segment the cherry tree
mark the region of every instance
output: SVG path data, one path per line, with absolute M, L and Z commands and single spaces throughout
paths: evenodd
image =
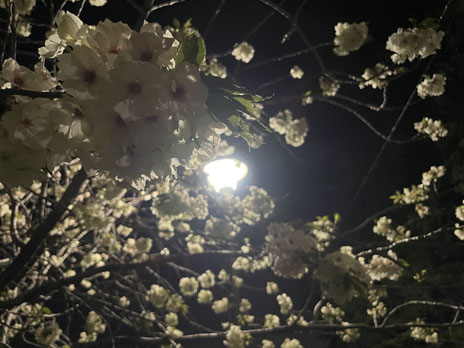
M 209 44 L 208 37 L 226 10 L 226 0 L 210 1 L 215 9 L 205 25 L 170 17 L 168 26 L 153 19 L 164 8 L 175 10 L 193 1 L 37 0 L 1 0 L 2 28 L 1 57 L 0 178 L 0 347 L 200 347 L 207 346 L 281 348 L 320 346 L 398 347 L 407 345 L 457 347 L 462 343 L 462 250 L 464 211 L 462 165 L 462 122 L 458 105 L 462 52 L 456 48 L 448 61 L 439 54 L 443 46 L 459 47 L 461 26 L 454 17 L 461 11 L 458 1 L 437 4 L 426 18 L 412 19 L 410 25 L 396 28 L 384 40 L 372 38 L 370 31 L 377 23 L 341 21 L 331 23 L 330 41 L 315 43 L 304 23 L 306 0 L 294 4 L 267 0 L 247 1 L 246 6 L 260 6 L 262 15 L 245 37 L 238 37 L 225 53 Z M 222 179 L 234 171 L 243 179 L 247 167 L 232 156 L 242 149 L 253 152 L 273 140 L 298 161 L 298 149 L 311 146 L 311 121 L 307 115 L 319 105 L 336 107 L 356 119 L 383 143 L 344 211 L 329 210 L 323 216 L 284 220 L 277 213 L 284 202 L 255 183 L 240 192 Z M 376 211 L 357 211 L 359 219 L 348 219 L 388 146 L 419 144 L 424 151 L 437 147 L 444 153 L 407 187 L 390 192 L 390 205 Z M 273 19 L 287 29 L 278 41 L 275 56 L 260 55 L 252 37 Z M 342 62 L 375 46 L 382 58 L 358 69 Z M 112 21 L 104 15 L 113 6 L 127 10 L 127 21 Z M 395 115 L 386 133 L 371 116 Z M 257 70 L 260 84 L 247 85 L 244 75 Z M 217 178 L 213 164 L 221 157 L 228 165 Z M 422 103 L 430 110 L 428 115 L 412 114 L 411 108 Z M 275 64 L 286 69 L 285 76 L 270 79 Z M 297 50 L 285 48 L 298 42 Z M 394 96 L 401 84 L 401 97 Z

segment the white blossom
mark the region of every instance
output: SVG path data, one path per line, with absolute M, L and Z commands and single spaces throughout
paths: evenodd
M 207 270 L 197 278 L 202 288 L 208 289 L 209 288 L 213 287 L 215 284 L 215 277 L 214 273 L 210 270 Z
M 227 297 L 224 297 L 220 300 L 214 301 L 211 307 L 215 314 L 219 314 L 228 311 L 229 307 L 229 301 Z
M 163 308 L 165 305 L 169 297 L 169 294 L 166 289 L 156 284 L 153 284 L 146 294 L 146 299 L 152 303 L 156 308 Z
M 368 28 L 366 22 L 356 23 L 343 23 L 339 22 L 335 27 L 335 35 L 334 42 L 335 46 L 334 51 L 335 54 L 341 56 L 346 56 L 351 52 L 355 51 L 359 49 L 363 46 L 367 39 L 368 35 Z
M 417 58 L 423 59 L 435 53 L 441 46 L 441 42 L 444 36 L 444 32 L 440 31 L 436 31 L 432 28 L 419 28 L 407 29 L 399 28 L 396 33 L 392 34 L 388 39 L 386 45 L 387 50 L 393 51 L 394 53 L 391 57 L 392 61 L 397 64 L 402 64 L 407 60 L 412 61 Z
M 292 309 L 293 307 L 293 303 L 291 298 L 285 293 L 281 294 L 278 294 L 276 298 L 278 303 L 280 307 L 280 312 L 285 315 L 288 315 Z
M 447 129 L 443 126 L 441 120 L 433 120 L 427 117 L 423 117 L 422 121 L 414 123 L 414 127 L 417 132 L 423 134 L 428 135 L 432 141 L 438 141 L 439 138 L 446 137 L 448 133 Z
M 231 325 L 229 329 L 226 334 L 226 340 L 223 341 L 224 345 L 229 348 L 245 348 L 247 345 L 246 335 L 241 331 L 240 326 L 235 325 Z
M 185 296 L 192 296 L 196 294 L 198 290 L 199 284 L 195 277 L 185 277 L 180 279 L 179 284 L 180 292 Z
M 429 96 L 434 97 L 439 96 L 443 94 L 445 90 L 446 78 L 443 74 L 433 74 L 433 76 L 425 75 L 423 81 L 417 85 L 417 93 L 420 98 L 424 99 Z
M 232 54 L 235 58 L 237 60 L 242 61 L 246 63 L 250 62 L 254 55 L 255 50 L 253 46 L 246 42 L 243 42 L 239 44 L 236 44 L 232 52 Z
M 209 290 L 205 290 L 203 289 L 199 291 L 197 298 L 197 302 L 201 304 L 210 304 L 213 300 L 213 293 Z
M 319 79 L 319 83 L 320 87 L 323 92 L 323 96 L 335 96 L 340 88 L 340 84 L 336 81 L 326 77 L 327 76 L 321 76 Z
M 304 74 L 304 72 L 301 67 L 297 66 L 299 65 L 294 65 L 290 70 L 290 74 L 292 78 L 297 79 L 302 79 Z

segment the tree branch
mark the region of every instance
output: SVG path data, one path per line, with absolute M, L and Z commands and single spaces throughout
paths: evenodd
M 28 234 L 31 238 L 29 242 L 22 248 L 20 253 L 13 261 L 0 275 L 0 289 L 4 289 L 9 283 L 18 279 L 24 275 L 32 264 L 36 261 L 40 254 L 41 247 L 48 234 L 61 219 L 68 206 L 78 194 L 87 178 L 85 171 L 82 168 L 74 177 L 71 183 L 66 190 L 58 203 L 44 221 L 39 226 L 28 231 Z

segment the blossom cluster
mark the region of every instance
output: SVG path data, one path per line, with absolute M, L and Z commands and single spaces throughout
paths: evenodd
M 356 23 L 351 24 L 346 22 L 339 22 L 335 27 L 335 35 L 334 42 L 335 46 L 334 51 L 335 54 L 341 56 L 345 56 L 354 51 L 359 50 L 363 46 L 366 41 L 368 37 L 368 28 L 366 22 Z
M 434 120 L 428 117 L 423 117 L 422 121 L 414 123 L 414 127 L 417 132 L 429 136 L 432 141 L 438 141 L 439 138 L 446 137 L 448 133 L 447 129 L 443 125 L 441 120 Z
M 429 96 L 439 96 L 443 94 L 445 90 L 446 78 L 443 74 L 433 74 L 433 76 L 425 75 L 423 81 L 417 85 L 417 93 L 420 98 L 424 99 Z
M 0 141 L 2 145 L 2 168 L 0 176 L 3 182 L 15 184 L 26 183 L 27 179 L 39 176 L 43 167 L 51 168 L 77 155 L 88 169 L 93 168 L 108 172 L 139 187 L 148 179 L 163 179 L 173 174 L 178 165 L 187 163 L 203 148 L 211 149 L 218 145 L 225 126 L 211 117 L 205 106 L 208 90 L 201 80 L 198 66 L 178 59 L 179 41 L 186 34 L 172 29 L 164 29 L 156 23 L 147 23 L 137 32 L 132 30 L 125 24 L 106 20 L 90 28 L 72 13 L 64 12 L 57 20 L 57 33 L 51 34 L 39 52 L 42 58 L 58 58 L 58 75 L 54 78 L 41 63 L 33 71 L 21 66 L 11 59 L 5 61 L 2 71 L 2 78 L 13 87 L 34 91 L 49 91 L 58 86 L 64 91 L 62 100 L 21 98 L 4 117 L 0 126 Z M 19 169 L 26 173 L 23 183 L 13 178 Z
M 419 28 L 407 29 L 399 28 L 396 33 L 392 34 L 388 39 L 386 45 L 386 49 L 395 53 L 391 57 L 392 61 L 397 64 L 401 64 L 408 60 L 411 62 L 417 58 L 425 58 L 435 53 L 441 46 L 441 42 L 444 36 L 444 32 L 440 31 L 437 32 L 434 28 Z
M 317 243 L 316 239 L 310 234 L 301 229 L 295 229 L 292 225 L 283 223 L 273 223 L 268 226 L 268 233 L 266 237 L 266 249 L 270 256 L 272 261 L 271 268 L 275 274 L 287 278 L 301 278 L 304 274 L 308 272 L 308 255 L 315 252 Z
M 294 147 L 298 147 L 303 145 L 308 131 L 308 126 L 305 118 L 292 119 L 294 118 L 290 110 L 286 109 L 286 110 L 278 112 L 277 114 L 269 119 L 269 124 L 270 128 L 280 134 L 285 135 L 285 139 L 286 143 Z

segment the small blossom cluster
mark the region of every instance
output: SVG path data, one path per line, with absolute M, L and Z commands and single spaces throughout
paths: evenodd
M 247 42 L 242 42 L 239 44 L 235 44 L 233 51 L 232 49 L 232 54 L 235 58 L 236 60 L 241 61 L 245 63 L 249 63 L 253 57 L 255 52 L 254 47 Z
M 366 265 L 367 273 L 372 281 L 378 281 L 386 278 L 394 281 L 398 280 L 402 272 L 402 268 L 398 264 L 393 261 L 397 259 L 396 255 L 393 251 L 389 250 L 388 255 L 391 258 L 387 258 L 379 255 L 373 255 L 370 261 Z
M 319 77 L 319 84 L 322 91 L 323 96 L 335 96 L 340 88 L 340 84 L 336 81 L 331 79 L 324 76 Z
M 294 118 L 290 110 L 286 109 L 286 110 L 278 112 L 277 114 L 269 119 L 269 124 L 270 128 L 280 134 L 285 135 L 286 143 L 290 145 L 295 147 L 299 147 L 303 145 L 308 131 L 308 126 L 305 118 L 292 119 Z
M 292 78 L 297 79 L 302 79 L 304 74 L 304 72 L 300 66 L 296 65 L 294 65 L 290 70 L 290 74 Z
M 388 76 L 394 75 L 394 72 L 390 70 L 382 63 L 378 63 L 372 68 L 366 68 L 364 72 L 361 77 L 365 80 L 362 82 L 360 82 L 359 87 L 361 89 L 365 88 L 366 86 L 370 86 L 375 89 L 381 89 L 387 86 L 388 82 L 387 80 Z
M 432 141 L 438 141 L 439 138 L 446 137 L 448 133 L 447 129 L 443 125 L 441 120 L 433 120 L 427 117 L 423 117 L 422 121 L 414 123 L 414 129 L 419 133 L 429 136 Z
M 398 226 L 395 230 L 392 226 L 392 220 L 385 216 L 381 216 L 376 222 L 376 224 L 373 228 L 373 232 L 376 234 L 384 237 L 391 242 L 398 241 L 410 237 L 410 231 L 403 226 Z
M 412 327 L 410 333 L 411 337 L 418 341 L 424 341 L 425 343 L 434 344 L 438 344 L 438 334 L 435 330 L 434 328 L 426 327 Z M 421 319 L 417 319 L 416 322 L 418 324 L 425 324 L 425 322 Z
M 408 60 L 411 62 L 417 58 L 425 58 L 435 53 L 441 46 L 441 42 L 444 36 L 444 32 L 435 30 L 432 28 L 419 28 L 407 29 L 399 28 L 396 33 L 392 34 L 388 39 L 386 45 L 386 49 L 395 53 L 391 57 L 392 61 L 397 64 L 401 64 Z
M 433 74 L 433 76 L 425 75 L 423 81 L 417 85 L 417 93 L 420 98 L 424 99 L 430 96 L 434 97 L 439 96 L 443 94 L 445 90 L 446 78 L 443 74 Z
M 368 28 L 366 22 L 356 23 L 351 24 L 346 22 L 339 22 L 335 27 L 335 35 L 334 42 L 335 46 L 334 51 L 335 54 L 341 56 L 345 56 L 354 51 L 359 50 L 363 46 L 366 41 L 368 37 Z
M 398 191 L 392 196 L 394 203 L 405 204 L 410 204 L 415 203 L 415 209 L 418 214 L 421 218 L 429 213 L 429 207 L 421 203 L 428 199 L 429 195 L 428 196 L 432 184 L 436 183 L 439 178 L 445 175 L 445 166 L 432 166 L 429 171 L 422 173 L 422 180 L 421 184 L 413 185 L 409 188 L 404 188 L 402 193 Z

